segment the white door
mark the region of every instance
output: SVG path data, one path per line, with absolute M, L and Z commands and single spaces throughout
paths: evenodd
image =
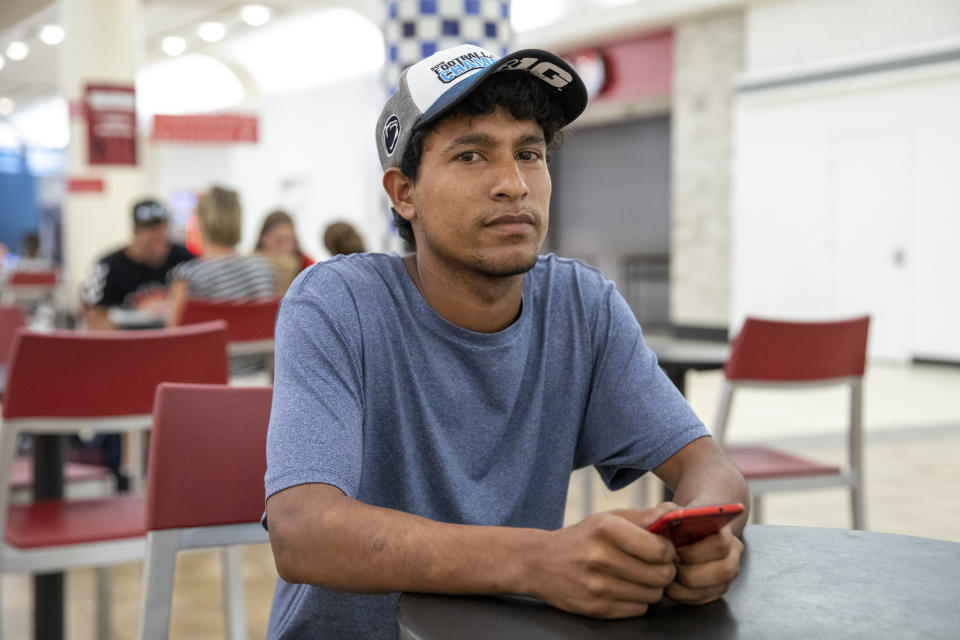
M 835 308 L 842 317 L 868 312 L 871 316 L 869 354 L 876 358 L 903 361 L 911 356 L 910 336 L 911 302 L 908 283 L 910 266 L 909 209 L 912 198 L 912 165 L 910 141 L 905 131 L 895 129 L 856 132 L 835 136 L 831 141 L 830 166 L 830 201 L 833 211 L 834 233 L 826 229 L 828 255 L 833 255 Z

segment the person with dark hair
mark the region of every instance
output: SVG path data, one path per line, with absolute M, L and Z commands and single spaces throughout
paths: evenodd
M 129 246 L 105 256 L 95 264 L 84 285 L 83 296 L 85 325 L 90 329 L 114 329 L 115 325 L 108 314 L 112 307 L 139 311 L 161 323 L 166 313 L 168 297 L 168 273 L 177 265 L 194 257 L 187 249 L 170 241 L 168 231 L 169 214 L 161 202 L 153 199 L 143 199 L 132 207 L 133 239 Z
M 268 631 L 268 638 L 395 639 L 397 591 L 531 595 L 566 611 L 603 618 L 637 616 L 664 597 L 699 605 L 722 597 L 738 573 L 744 516 L 700 542 L 678 547 L 645 528 L 675 506 L 748 502 L 746 482 L 657 364 L 629 307 L 609 279 L 578 261 L 539 254 L 547 229 L 551 183 L 546 161 L 561 132 L 587 106 L 586 90 L 573 68 L 549 51 L 525 50 L 499 58 L 472 44 L 440 51 L 404 71 L 375 128 L 383 178 L 401 233 L 416 251 L 406 257 L 368 253 L 334 257 L 302 274 L 284 297 L 276 328 L 276 374 L 267 448 L 266 521 L 279 576 Z M 565 528 L 563 520 L 571 470 L 593 465 L 610 489 L 620 489 L 651 470 L 673 490 L 676 501 L 651 508 L 598 513 Z
M 323 235 L 323 240 L 325 247 L 332 256 L 343 255 L 349 255 L 355 253 L 361 253 L 365 251 L 363 239 L 353 226 L 346 222 L 340 221 L 329 224 L 326 228 Z

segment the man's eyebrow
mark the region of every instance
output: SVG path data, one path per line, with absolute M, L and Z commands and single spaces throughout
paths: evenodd
M 445 152 L 449 152 L 463 146 L 474 146 L 485 148 L 496 146 L 497 142 L 493 136 L 485 133 L 477 133 L 461 136 L 456 138 L 446 147 Z M 516 141 L 516 146 L 531 145 L 546 145 L 545 139 L 542 135 L 532 134 L 522 136 L 522 137 Z
M 496 145 L 496 140 L 488 134 L 482 133 L 477 133 L 473 134 L 469 134 L 455 138 L 446 148 L 445 152 L 451 151 L 459 147 L 466 146 L 476 146 L 489 148 Z
M 524 136 L 518 141 L 519 145 L 539 145 L 546 146 L 546 141 L 544 137 L 545 136 L 533 134 L 529 134 Z

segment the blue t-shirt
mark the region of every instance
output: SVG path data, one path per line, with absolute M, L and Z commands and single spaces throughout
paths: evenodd
M 302 483 L 327 483 L 364 502 L 451 523 L 556 529 L 562 525 L 570 472 L 593 464 L 611 489 L 621 488 L 664 461 L 689 442 L 708 432 L 657 364 L 630 309 L 609 280 L 578 261 L 543 255 L 524 277 L 521 315 L 510 327 L 495 333 L 477 333 L 449 323 L 428 306 L 397 255 L 355 254 L 316 265 L 299 276 L 282 301 L 276 329 L 276 374 L 267 448 L 266 496 Z M 398 633 L 394 610 L 396 595 L 359 595 L 278 581 L 269 625 L 268 638 L 395 639 Z

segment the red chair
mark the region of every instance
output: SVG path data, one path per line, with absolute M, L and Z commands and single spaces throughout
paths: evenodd
M 208 301 L 188 298 L 175 325 L 187 325 L 218 320 L 224 320 L 228 326 L 228 351 L 231 356 L 253 354 L 274 354 L 274 326 L 280 302 L 280 298 L 236 302 L 232 301 Z
M 1 399 L 5 388 L 6 372 L 15 335 L 18 329 L 26 327 L 28 323 L 25 313 L 17 306 L 0 306 L 0 397 Z
M 824 487 L 843 486 L 850 488 L 853 525 L 855 529 L 865 529 L 862 446 L 862 384 L 865 369 L 869 316 L 830 322 L 789 322 L 748 318 L 732 344 L 731 355 L 724 369 L 725 377 L 714 435 L 743 473 L 753 496 L 752 517 L 758 524 L 762 519 L 762 496 L 768 492 L 804 490 Z M 761 445 L 725 446 L 734 392 L 738 389 L 749 387 L 780 390 L 837 385 L 848 387 L 850 394 L 847 441 L 847 465 L 843 467 L 821 463 Z
M 15 270 L 10 272 L 4 287 L 4 300 L 14 303 L 32 302 L 46 299 L 50 299 L 54 296 L 59 280 L 59 272 L 55 270 L 39 270 L 35 271 L 29 270 L 21 271 Z
M 78 566 L 102 567 L 143 558 L 146 528 L 143 495 L 127 494 L 91 500 L 45 500 L 24 505 L 9 505 L 9 480 L 14 461 L 18 433 L 67 434 L 88 430 L 109 432 L 126 431 L 139 435 L 152 425 L 153 394 L 159 382 L 174 381 L 223 383 L 227 382 L 226 327 L 222 322 L 174 329 L 136 332 L 69 332 L 35 333 L 21 329 L 15 338 L 0 426 L 0 528 L 6 536 L 0 548 L 0 572 L 48 573 Z M 109 598 L 100 599 L 99 636 L 105 638 L 109 630 Z M 99 570 L 99 594 L 107 593 L 108 572 Z
M 168 638 L 176 554 L 180 549 L 224 547 L 224 602 L 226 607 L 227 638 L 245 638 L 242 576 L 238 545 L 269 541 L 267 534 L 259 523 L 264 507 L 265 446 L 272 394 L 271 387 L 235 387 L 211 385 L 163 384 L 157 390 L 149 465 L 146 526 L 148 530 L 143 586 L 143 604 L 139 639 L 164 639 Z
M 107 494 L 113 486 L 108 468 L 102 466 L 70 462 L 64 465 L 63 478 L 69 489 L 75 494 Z M 24 312 L 17 306 L 0 306 L 0 398 L 4 390 L 7 366 L 15 335 L 18 329 L 25 328 L 28 324 Z M 32 462 L 25 458 L 18 458 L 15 463 L 10 477 L 11 499 L 15 502 L 28 502 L 32 500 L 33 482 Z
M 17 330 L 27 326 L 27 318 L 23 311 L 18 307 L 14 306 L 0 306 L 0 368 L 5 367 L 9 360 L 15 334 Z M 2 391 L 2 383 L 0 383 L 0 391 Z

